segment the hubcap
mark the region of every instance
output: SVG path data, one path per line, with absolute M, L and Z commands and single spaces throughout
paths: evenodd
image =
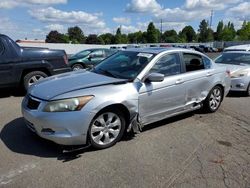
M 109 112 L 108 113 L 104 113 L 97 117 L 94 121 L 91 127 L 90 134 L 93 141 L 97 144 L 101 145 L 105 145 L 109 144 L 115 140 L 118 136 L 121 130 L 121 122 L 120 118 L 116 114 Z
M 73 67 L 73 71 L 75 71 L 83 69 L 81 66 L 77 65 Z
M 219 106 L 221 101 L 221 90 L 217 88 L 216 89 L 215 88 L 211 94 L 209 102 L 210 106 L 210 107 L 212 110 L 216 110 Z
M 28 85 L 30 86 L 36 82 L 40 80 L 44 79 L 44 77 L 40 75 L 34 75 L 36 76 L 32 76 L 29 80 Z

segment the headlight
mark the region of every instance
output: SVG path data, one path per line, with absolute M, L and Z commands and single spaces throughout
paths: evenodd
M 250 72 L 248 71 L 237 71 L 233 73 L 232 72 L 231 77 L 234 78 L 242 77 L 250 75 Z
M 59 100 L 48 102 L 44 108 L 43 112 L 64 112 L 75 111 L 79 111 L 95 96 L 82 96 L 84 97 L 79 97 L 67 99 Z

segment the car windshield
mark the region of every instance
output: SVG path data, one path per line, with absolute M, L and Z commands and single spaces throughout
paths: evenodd
M 84 51 L 79 52 L 72 56 L 74 57 L 81 58 L 86 56 L 90 54 L 92 52 L 88 50 L 84 50 Z
M 144 53 L 128 51 L 120 51 L 109 57 L 103 61 L 92 70 L 94 72 L 99 73 L 97 74 L 102 74 L 113 77 L 123 79 L 134 79 L 143 69 L 153 58 L 156 55 L 149 53 Z
M 249 54 L 247 53 L 224 53 L 214 61 L 217 63 L 233 65 L 250 65 L 250 52 Z

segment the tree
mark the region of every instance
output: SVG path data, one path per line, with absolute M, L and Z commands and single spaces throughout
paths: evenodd
M 158 34 L 157 30 L 154 25 L 153 22 L 150 22 L 147 29 L 147 42 L 150 43 L 157 43 L 158 41 L 159 34 Z
M 228 24 L 224 26 L 224 27 L 221 34 L 221 39 L 224 41 L 233 41 L 236 35 L 236 32 L 234 28 L 234 24 L 230 22 L 228 22 Z
M 205 19 L 201 21 L 199 27 L 199 41 L 201 42 L 205 42 L 212 41 L 213 39 L 213 30 L 208 27 L 208 23 Z
M 81 43 L 81 44 L 85 43 L 85 39 L 84 34 L 80 27 L 76 26 L 74 27 L 69 27 L 68 29 L 68 33 L 69 39 L 70 39 L 72 43 Z
M 101 42 L 100 38 L 98 38 L 98 36 L 94 34 L 90 34 L 86 39 L 86 44 L 102 44 L 102 40 Z
M 117 44 L 121 44 L 122 42 L 121 29 L 120 27 L 119 27 L 116 32 L 115 39 L 115 43 Z
M 223 21 L 219 21 L 219 23 L 218 23 L 216 32 L 215 36 L 215 40 L 220 41 L 222 41 L 222 34 L 224 26 L 224 25 Z
M 185 38 L 187 42 L 192 42 L 196 40 L 196 33 L 193 28 L 193 27 L 189 25 L 190 26 L 185 26 L 181 32 L 181 33 Z
M 250 40 L 250 22 L 244 21 L 242 26 L 240 30 L 238 30 L 239 39 L 243 41 L 246 40 L 244 41 L 249 40 Z
M 62 34 L 55 30 L 52 31 L 51 30 L 47 36 L 46 35 L 46 40 L 44 40 L 48 43 L 68 43 L 69 41 L 68 37 L 67 36 L 67 35 Z
M 103 34 L 99 36 L 100 39 L 101 37 L 104 42 L 104 44 L 114 44 L 115 40 L 115 39 L 114 35 L 110 33 L 105 33 L 107 34 Z
M 176 43 L 178 40 L 178 35 L 176 31 L 174 30 L 169 30 L 164 32 L 162 37 L 163 41 L 163 42 L 170 43 Z

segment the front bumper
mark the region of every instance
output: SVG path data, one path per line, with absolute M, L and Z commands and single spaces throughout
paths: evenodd
M 27 97 L 25 97 L 22 103 L 22 113 L 26 123 L 27 127 L 29 128 L 39 136 L 43 138 L 51 141 L 61 145 L 82 145 L 86 144 L 87 140 L 88 129 L 91 122 L 95 114 L 81 110 L 83 111 L 65 112 L 44 112 L 42 111 L 47 101 L 42 101 L 34 98 L 35 100 L 39 100 L 40 104 L 37 110 L 32 110 L 27 107 Z
M 248 80 L 246 76 L 244 79 L 244 77 L 242 78 L 231 78 L 231 86 L 230 91 L 247 91 L 247 89 L 250 81 L 249 77 Z

